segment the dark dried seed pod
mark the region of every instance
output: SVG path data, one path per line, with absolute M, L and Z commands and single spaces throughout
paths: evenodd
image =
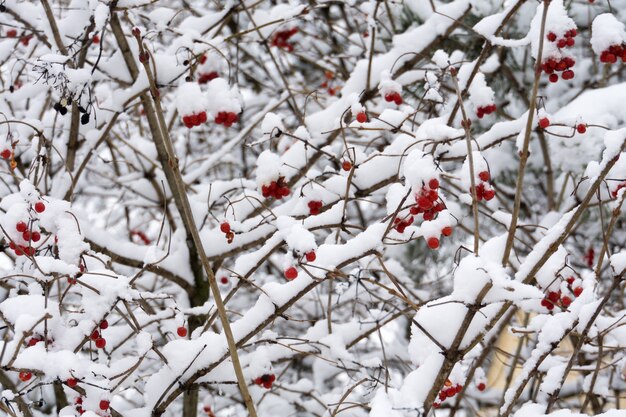
M 86 109 L 79 105 L 78 108 L 79 112 L 82 113 L 86 113 Z
M 84 113 L 81 117 L 81 124 L 84 125 L 90 122 L 90 117 L 89 113 Z
M 67 114 L 67 109 L 68 108 L 61 106 L 59 110 L 60 114 L 63 115 Z

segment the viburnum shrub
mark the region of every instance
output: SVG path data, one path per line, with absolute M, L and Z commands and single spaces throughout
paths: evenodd
M 581 0 L 239 1 L 0 0 L 0 402 L 0 415 L 15 417 L 237 417 L 473 417 L 625 417 L 626 377 L 626 263 L 624 207 L 626 196 L 626 84 L 624 80 L 626 2 Z

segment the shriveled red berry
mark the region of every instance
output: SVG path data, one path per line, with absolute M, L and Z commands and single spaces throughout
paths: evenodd
M 186 337 L 187 333 L 187 328 L 183 326 L 179 326 L 177 329 L 177 333 L 179 337 Z
M 297 269 L 293 266 L 288 268 L 284 271 L 284 275 L 286 279 L 291 280 L 295 279 L 297 277 L 298 273 Z
M 37 213 L 41 213 L 45 211 L 46 207 L 44 203 L 40 201 L 34 205 L 34 208 Z
M 431 237 L 427 239 L 427 244 L 429 248 L 435 250 L 439 248 L 439 243 L 440 245 L 439 239 L 435 237 Z

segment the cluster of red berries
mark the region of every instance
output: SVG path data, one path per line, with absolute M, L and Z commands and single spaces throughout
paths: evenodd
M 357 122 L 360 123 L 366 123 L 368 119 L 366 114 L 365 111 L 360 111 L 362 112 L 357 113 L 356 118 Z
M 182 116 L 182 120 L 184 124 L 187 128 L 191 128 L 195 126 L 198 126 L 207 121 L 207 115 L 205 111 L 203 111 L 198 113 L 194 113 L 190 115 Z
M 626 44 L 618 45 L 617 44 L 611 46 L 607 49 L 601 52 L 600 59 L 602 63 L 612 64 L 617 62 L 617 60 L 621 58 L 622 62 L 626 62 Z
M 427 244 L 430 249 L 435 250 L 439 248 L 440 244 L 440 240 L 438 237 L 432 236 L 426 239 Z M 453 228 L 450 226 L 446 226 L 442 228 L 441 233 L 443 236 L 447 237 L 451 236 L 453 232 Z
M 226 239 L 229 244 L 233 242 L 234 236 L 234 232 L 232 232 L 230 225 L 227 221 L 225 221 L 220 224 L 220 231 L 225 234 Z
M 77 284 L 77 279 L 81 277 L 85 270 L 85 267 L 81 260 L 78 266 L 79 268 L 79 273 L 78 273 L 74 276 L 68 276 L 68 281 L 69 285 L 73 285 Z M 55 235 L 55 244 L 58 243 L 58 239 Z
M 565 80 L 569 80 L 574 78 L 574 73 L 570 68 L 574 67 L 575 62 L 573 58 L 566 56 L 560 59 L 550 58 L 542 62 L 542 68 L 545 73 L 549 74 L 549 81 L 554 83 L 558 81 L 559 77 L 557 72 L 562 72 L 561 77 Z M 574 46 L 577 33 L 577 29 L 571 29 L 565 33 L 563 37 L 559 39 L 557 35 L 553 32 L 549 32 L 546 36 L 549 41 L 556 44 L 557 48 L 562 49 L 568 48 Z
M 384 95 L 385 102 L 393 102 L 397 105 L 402 105 L 403 101 L 402 97 L 399 92 L 389 92 Z
M 100 330 L 97 329 L 93 330 L 93 331 L 90 336 L 90 338 L 95 344 L 96 348 L 101 349 L 103 349 L 106 345 L 106 340 L 102 335 L 100 331 L 101 330 L 104 330 L 108 328 L 108 321 L 105 319 L 100 322 L 98 326 Z
M 463 386 L 460 384 L 453 384 L 449 379 L 444 383 L 444 387 L 440 391 L 438 395 L 438 399 L 433 403 L 433 408 L 439 408 L 442 402 L 446 400 L 447 398 L 451 398 L 462 391 Z
M 477 117 L 481 119 L 485 116 L 483 115 L 488 115 L 496 111 L 496 106 L 495 104 L 491 104 L 486 106 L 481 106 L 477 108 Z
M 177 335 L 182 338 L 186 337 L 188 333 L 188 331 L 186 327 L 184 326 L 179 326 L 177 329 Z
M 271 46 L 275 46 L 285 50 L 289 52 L 293 51 L 294 47 L 293 43 L 289 42 L 289 39 L 297 33 L 298 29 L 294 27 L 290 29 L 276 32 L 271 42 Z
M 326 79 L 321 83 L 321 87 L 327 89 L 327 91 L 330 96 L 334 96 L 341 88 L 340 86 L 336 85 L 332 86 L 334 77 L 335 79 L 335 75 L 332 71 L 326 70 L 324 75 Z
M 414 217 L 412 216 L 407 216 L 403 218 L 397 217 L 394 220 L 394 229 L 400 233 L 404 233 L 406 227 L 410 226 L 414 221 Z
M 28 339 L 26 343 L 28 347 L 31 347 L 36 345 L 36 344 L 44 341 L 44 338 L 40 335 L 35 335 Z M 49 345 L 53 343 L 55 341 L 52 339 L 47 339 L 47 344 Z
M 541 305 L 549 310 L 553 310 L 555 306 L 559 306 L 565 309 L 570 306 L 573 300 L 569 295 L 563 295 L 561 291 L 549 291 L 547 295 L 541 301 Z M 570 276 L 566 280 L 568 285 L 567 286 L 568 290 L 572 293 L 574 298 L 578 297 L 583 293 L 583 288 L 578 285 L 574 287 L 576 280 L 575 278 Z
M 280 176 L 277 181 L 273 181 L 268 185 L 262 185 L 262 193 L 263 197 L 267 198 L 272 197 L 279 200 L 289 195 L 290 191 L 288 187 L 284 177 Z
M 320 213 L 320 210 L 323 206 L 323 202 L 321 201 L 312 200 L 307 203 L 311 215 L 316 215 Z
M 41 239 L 41 235 L 39 231 L 33 230 L 29 227 L 27 223 L 23 221 L 19 221 L 15 226 L 17 232 L 21 233 L 23 244 L 17 243 L 11 240 L 9 243 L 9 248 L 14 251 L 16 256 L 33 256 L 35 253 L 35 249 L 31 244 L 37 242 Z M 45 211 L 46 207 L 44 203 L 40 201 L 34 204 L 33 208 L 37 213 L 41 213 Z
M 218 78 L 219 76 L 218 72 L 214 71 L 206 73 L 200 73 L 200 74 L 198 78 L 198 83 L 201 84 L 205 84 L 209 82 L 214 79 Z
M 222 111 L 217 113 L 217 115 L 215 119 L 215 123 L 218 124 L 222 124 L 226 127 L 230 127 L 231 126 L 239 120 L 239 118 L 237 114 L 233 112 L 228 112 Z
M 572 57 L 564 57 L 560 59 L 550 58 L 542 63 L 542 67 L 543 71 L 547 74 L 549 74 L 549 82 L 556 83 L 559 79 L 557 72 L 562 72 L 561 76 L 563 80 L 569 80 L 574 78 L 574 72 L 570 68 L 574 67 L 575 61 Z
M 85 411 L 82 406 L 83 402 L 82 396 L 81 398 L 80 396 L 76 398 L 74 402 L 76 411 L 81 415 L 85 413 Z
M 7 148 L 5 149 L 3 149 L 0 153 L 0 157 L 4 159 L 10 159 L 12 155 L 12 150 Z
M 427 185 L 422 186 L 422 187 L 415 197 L 416 204 L 410 207 L 410 214 L 415 215 L 422 214 L 424 220 L 429 221 L 434 219 L 437 213 L 441 212 L 446 206 L 439 200 L 439 196 L 437 190 L 439 187 L 439 182 L 435 177 L 429 180 Z
M 479 183 L 476 187 L 476 197 L 479 202 L 483 199 L 489 201 L 495 197 L 495 191 L 491 187 L 489 183 L 490 179 L 490 173 L 487 171 L 480 172 L 478 177 L 479 179 Z
M 256 378 L 253 382 L 257 385 L 262 386 L 267 389 L 271 388 L 276 378 L 274 374 L 265 374 Z

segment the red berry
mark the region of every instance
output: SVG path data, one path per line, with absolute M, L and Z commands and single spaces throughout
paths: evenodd
M 90 338 L 93 340 L 98 340 L 96 339 L 100 338 L 100 334 L 98 330 L 95 330 L 91 333 Z
M 428 184 L 430 188 L 434 190 L 439 188 L 439 181 L 435 178 L 431 178 L 433 179 L 430 179 Z
M 539 120 L 539 127 L 543 129 L 545 129 L 550 126 L 550 121 L 548 118 L 544 117 Z
M 570 285 L 572 285 L 574 283 L 575 279 L 574 277 L 568 277 L 566 280 L 566 282 Z
M 484 391 L 486 388 L 486 384 L 483 382 L 482 382 L 478 384 L 477 387 L 479 391 Z
M 305 255 L 307 262 L 314 262 L 316 259 L 316 255 L 314 251 L 309 251 L 311 252 L 307 252 Z
M 77 386 L 78 380 L 74 378 L 69 378 L 66 380 L 66 384 L 70 387 L 74 387 Z
M 42 202 L 37 202 L 34 207 L 36 212 L 39 213 L 41 213 L 45 211 L 46 207 L 44 203 Z
M 35 231 L 34 230 L 31 234 L 31 241 L 36 242 L 38 242 L 40 240 L 41 236 L 39 232 Z
M 342 162 L 342 169 L 345 171 L 350 171 L 352 168 L 352 164 L 351 162 L 346 160 Z
M 553 303 L 555 303 L 559 300 L 560 296 L 560 295 L 558 292 L 550 291 L 548 294 L 547 298 Z
M 569 297 L 565 296 L 561 298 L 561 303 L 564 307 L 568 307 L 572 302 L 572 301 Z
M 443 228 L 441 232 L 444 236 L 450 236 L 453 232 L 453 231 L 452 227 L 448 226 L 447 226 Z
M 17 30 L 15 29 L 9 29 L 7 32 L 7 37 L 10 38 L 15 38 L 17 35 Z
M 487 171 L 483 171 L 479 173 L 479 176 L 480 180 L 486 182 L 490 180 L 490 173 Z
M 586 133 L 586 125 L 581 123 L 577 125 L 576 129 L 579 134 L 583 134 Z
M 5 149 L 0 152 L 0 157 L 2 157 L 4 159 L 8 159 L 10 158 L 12 153 L 10 149 Z
M 141 32 L 139 28 L 135 27 L 131 30 L 132 35 L 137 37 L 141 35 Z
M 19 373 L 19 379 L 24 382 L 25 382 L 31 379 L 32 375 L 32 373 L 31 372 L 23 371 Z
M 493 189 L 489 189 L 484 191 L 483 196 L 486 201 L 489 201 L 495 197 L 495 192 Z
M 547 35 L 547 39 L 551 42 L 553 42 L 555 41 L 557 37 L 555 33 L 551 32 L 550 31 Z
M 105 410 L 109 409 L 110 403 L 108 400 L 101 400 L 99 403 L 99 407 L 101 410 Z
M 228 277 L 224 276 L 220 278 L 220 282 L 224 285 L 228 284 L 229 280 L 228 282 Z
M 95 343 L 96 347 L 100 349 L 104 348 L 106 344 L 106 340 L 104 338 L 100 337 L 101 338 L 96 339 Z
M 366 113 L 362 111 L 357 114 L 356 119 L 359 123 L 363 123 L 367 122 L 367 117 Z
M 440 245 L 439 239 L 435 237 L 429 237 L 427 241 L 427 246 L 428 244 L 429 248 L 435 250 L 439 248 L 439 243 Z
M 286 279 L 291 280 L 295 279 L 297 277 L 298 273 L 297 269 L 293 266 L 288 268 L 284 271 L 284 275 Z
M 99 325 L 100 329 L 104 329 L 103 330 L 108 328 L 108 324 L 109 325 L 107 320 L 105 319 L 103 320 L 99 323 Z
M 25 232 L 27 229 L 27 225 L 25 222 L 21 221 L 16 224 L 16 230 L 21 233 Z
M 186 337 L 187 333 L 187 328 L 183 326 L 181 326 L 177 328 L 177 333 L 179 337 Z
M 564 80 L 568 80 L 573 79 L 575 74 L 574 73 L 572 70 L 567 70 L 563 72 L 562 77 Z
M 558 74 L 554 73 L 549 75 L 549 80 L 551 83 L 555 83 L 558 82 L 559 77 Z
M 573 294 L 574 292 L 575 297 L 579 297 L 582 293 L 583 292 L 583 288 L 581 287 L 577 287 L 573 289 Z
M 224 222 L 220 224 L 220 228 L 221 232 L 225 233 L 229 233 L 231 230 L 230 225 L 228 222 Z
M 31 234 L 28 230 L 24 232 L 23 232 L 22 236 L 24 240 L 28 242 L 29 241 L 31 240 Z

